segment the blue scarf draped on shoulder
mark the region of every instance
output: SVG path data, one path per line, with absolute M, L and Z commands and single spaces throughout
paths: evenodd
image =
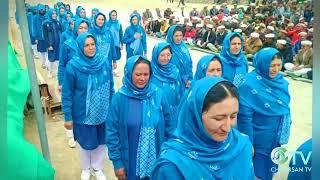
M 114 12 L 118 13 L 114 10 L 113 10 L 109 12 L 109 19 L 107 23 L 107 25 L 110 29 L 110 30 L 112 33 L 114 40 L 114 44 L 115 46 L 120 48 L 120 36 L 119 32 L 121 27 L 121 25 L 117 19 L 116 20 L 112 20 L 111 14 Z
M 159 104 L 161 100 L 161 93 L 159 89 L 149 81 L 144 88 L 140 89 L 135 86 L 132 81 L 132 76 L 134 68 L 135 63 L 140 59 L 145 59 L 143 60 L 148 61 L 146 57 L 138 55 L 129 58 L 126 62 L 125 68 L 124 70 L 123 85 L 118 92 L 128 97 L 141 100 L 143 105 L 142 112 L 142 123 L 140 131 L 138 148 L 137 153 L 136 175 L 142 178 L 150 176 L 152 168 L 150 165 L 156 161 L 156 141 L 156 128 L 161 116 L 159 109 Z
M 142 48 L 143 48 L 141 44 L 142 43 L 142 39 L 145 34 L 143 33 L 144 31 L 142 26 L 140 25 L 141 17 L 140 15 L 136 13 L 132 13 L 130 16 L 130 23 L 131 23 L 130 27 L 132 30 L 134 36 L 134 33 L 140 33 L 141 37 L 139 39 L 135 39 L 130 45 L 130 48 L 133 49 L 133 54 L 135 55 L 139 53 L 137 52 L 143 52 Z M 138 22 L 135 26 L 132 21 L 133 17 L 137 17 L 138 18 Z
M 243 52 L 244 45 L 244 41 L 242 37 L 239 33 L 231 32 L 229 33 L 228 33 L 224 39 L 223 43 L 223 47 L 220 53 L 222 64 L 223 62 L 223 77 L 234 83 L 236 86 L 241 82 L 248 71 L 248 67 L 247 60 Z M 236 55 L 232 54 L 230 50 L 230 46 L 231 40 L 234 36 L 238 36 L 241 40 L 241 48 L 240 52 Z
M 278 138 L 280 145 L 288 143 L 291 122 L 290 107 L 290 97 L 288 87 L 288 82 L 284 79 L 283 75 L 279 73 L 276 77 L 270 79 L 269 72 L 270 65 L 274 56 L 280 52 L 276 49 L 272 48 L 264 48 L 257 52 L 254 58 L 254 64 L 255 70 L 249 73 L 245 76 L 244 81 L 239 87 L 240 103 L 248 107 L 253 108 L 255 112 L 265 115 L 270 116 L 282 116 Z
M 78 18 L 78 20 L 77 18 L 74 24 L 73 33 L 73 34 L 72 38 L 69 38 L 69 39 L 65 41 L 65 43 L 67 46 L 75 51 L 77 51 L 77 48 L 76 50 L 77 46 L 76 39 L 78 36 L 78 29 L 81 23 L 85 22 L 87 25 L 89 29 L 89 22 L 86 20 L 82 18 Z
M 74 22 L 75 22 L 75 18 L 71 18 L 68 20 L 68 24 L 66 25 L 68 25 L 65 31 L 63 32 L 66 32 L 67 36 L 67 40 L 68 39 L 73 37 L 73 28 L 71 27 L 71 23 Z
M 206 55 L 202 57 L 201 58 L 198 63 L 197 66 L 197 67 L 194 78 L 195 82 L 197 80 L 203 79 L 202 78 L 206 77 L 207 70 L 210 63 L 210 62 L 216 58 L 220 63 L 222 67 L 221 57 L 217 54 L 213 54 L 215 55 Z
M 177 66 L 179 70 L 183 81 L 182 83 L 185 85 L 187 80 L 190 80 L 190 72 L 187 72 L 188 68 L 189 68 L 192 66 L 192 62 L 191 57 L 189 51 L 187 47 L 183 41 L 179 44 L 176 44 L 173 39 L 174 34 L 175 30 L 178 26 L 179 25 L 174 25 L 170 27 L 167 34 L 167 41 L 170 45 L 172 50 L 173 56 L 172 54 L 172 59 L 171 61 Z M 191 75 L 192 77 L 192 72 Z
M 247 139 L 237 130 L 232 128 L 225 141 L 219 142 L 213 140 L 210 134 L 206 131 L 202 121 L 202 111 L 205 98 L 210 89 L 219 83 L 227 80 L 219 77 L 214 78 L 206 77 L 205 78 L 198 80 L 190 90 L 187 98 L 182 107 L 180 115 L 179 113 L 178 125 L 173 138 L 163 144 L 161 150 L 160 156 L 155 166 L 156 167 L 168 162 L 173 163 L 187 180 L 196 179 L 215 179 L 215 171 L 221 171 L 228 166 L 234 165 L 230 163 L 239 155 L 243 156 L 248 145 L 249 139 Z M 247 169 L 249 172 L 252 162 L 243 162 L 241 167 L 233 167 L 233 169 Z M 251 153 L 247 155 L 251 157 Z M 229 173 L 226 171 L 225 175 Z
M 111 85 L 110 76 L 109 78 L 111 69 L 108 69 L 109 66 L 107 61 L 103 54 L 96 53 L 93 57 L 89 57 L 84 54 L 84 50 L 85 42 L 88 37 L 92 37 L 96 41 L 93 35 L 89 33 L 82 33 L 76 38 L 77 46 L 77 52 L 76 54 L 69 63 L 78 70 L 83 73 L 88 74 L 87 90 L 86 105 L 86 118 L 83 124 L 93 125 L 97 125 L 102 123 L 106 121 L 109 106 L 110 102 L 110 92 L 112 87 L 109 86 Z

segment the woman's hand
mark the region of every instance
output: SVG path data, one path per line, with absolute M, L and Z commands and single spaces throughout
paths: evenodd
M 68 130 L 72 130 L 73 126 L 73 122 L 71 121 L 67 121 L 64 123 L 64 127 Z
M 254 152 L 254 147 L 252 145 L 252 156 L 254 156 L 255 150 Z
M 191 83 L 189 79 L 186 83 L 186 88 L 190 88 L 190 85 Z
M 120 168 L 120 169 L 115 170 L 115 175 L 118 179 L 119 180 L 125 180 L 126 179 L 126 175 L 125 170 L 124 168 Z

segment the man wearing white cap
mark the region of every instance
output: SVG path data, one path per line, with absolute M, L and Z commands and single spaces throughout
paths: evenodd
M 293 49 L 293 51 L 294 55 L 298 54 L 298 53 L 301 48 L 301 42 L 305 40 L 306 40 L 307 36 L 307 33 L 303 31 L 299 33 L 298 32 L 299 38 L 295 43 Z
M 300 76 L 304 76 L 308 73 L 307 72 L 312 70 L 313 64 L 313 57 L 312 42 L 308 40 L 305 40 L 301 42 L 302 46 L 302 48 L 299 52 L 295 59 L 295 63 L 294 64 L 290 63 L 287 63 L 284 65 L 286 70 L 288 70 L 288 72 L 293 72 L 295 75 Z
M 253 56 L 256 52 L 262 48 L 263 44 L 259 37 L 260 36 L 259 33 L 255 32 L 254 32 L 252 33 L 251 33 L 249 38 L 246 40 L 245 45 L 245 52 L 249 58 Z
M 275 34 L 271 33 L 267 34 L 265 36 L 265 41 L 263 43 L 263 48 L 268 47 L 276 48 L 274 47 L 276 47 L 275 42 Z
M 194 42 L 193 43 L 198 45 L 199 47 L 201 44 L 202 38 L 205 32 L 206 32 L 205 28 L 203 28 L 204 25 L 200 23 L 196 24 L 196 33 L 194 38 Z
M 190 44 L 193 45 L 193 40 L 195 36 L 196 31 L 193 27 L 193 24 L 191 22 L 187 22 L 189 23 L 186 23 L 186 30 L 184 34 L 184 40 L 187 41 L 185 42 Z
M 198 13 L 197 8 L 193 8 L 192 12 L 191 10 L 189 14 L 190 17 L 199 16 L 199 11 Z
M 216 47 L 219 49 L 221 49 L 221 47 L 223 43 L 224 38 L 225 38 L 228 33 L 225 29 L 225 26 L 223 25 L 221 25 L 217 27 L 217 32 Z
M 213 29 L 213 25 L 212 24 L 208 24 L 206 27 L 206 31 L 203 36 L 202 39 L 202 41 L 200 43 L 200 47 L 203 48 L 207 48 L 213 51 L 218 51 L 215 47 L 216 38 L 216 34 L 215 33 L 212 29 Z
M 282 57 L 282 64 L 285 65 L 283 64 L 289 63 L 293 63 L 293 59 L 292 48 L 291 44 L 284 39 L 280 39 L 276 41 L 276 47 L 280 53 Z M 284 66 L 282 66 L 282 71 L 286 70 L 285 69 Z

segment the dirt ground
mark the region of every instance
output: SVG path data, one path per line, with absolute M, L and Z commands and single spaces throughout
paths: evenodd
M 80 166 L 78 148 L 69 148 L 67 144 L 67 139 L 65 131 L 63 127 L 63 115 L 56 113 L 52 118 L 46 117 L 46 126 L 52 164 L 56 171 L 55 179 L 60 180 L 73 180 L 80 179 Z M 293 80 L 289 78 L 290 85 L 292 117 L 293 121 L 290 140 L 288 144 L 284 146 L 288 151 L 293 151 L 304 141 L 311 137 L 312 133 L 312 84 Z M 172 7 L 176 14 L 180 14 L 180 10 L 177 6 L 177 0 L 175 2 L 173 6 L 166 3 L 166 0 L 138 0 L 134 1 L 122 0 L 113 1 L 107 0 L 80 0 L 76 2 L 71 0 L 65 1 L 70 4 L 73 8 L 78 5 L 84 6 L 88 12 L 94 7 L 98 7 L 103 12 L 107 14 L 112 8 L 118 10 L 119 18 L 125 28 L 128 24 L 129 15 L 135 8 L 140 12 L 147 8 L 153 10 L 158 6 L 162 11 L 167 7 Z M 41 150 L 40 143 L 34 115 L 31 111 L 25 118 L 25 135 L 28 140 Z M 50 86 L 50 91 L 56 94 L 56 100 L 58 101 L 60 97 L 58 92 L 56 79 L 49 79 L 46 70 L 42 69 L 40 59 L 34 59 L 36 65 L 39 82 L 47 82 Z M 21 59 L 21 63 L 24 64 L 23 49 L 20 43 L 20 32 L 16 30 L 17 26 L 13 24 L 12 39 Z M 122 58 L 119 62 L 120 77 L 115 78 L 115 89 L 117 90 L 121 85 L 123 73 L 125 51 L 122 51 Z M 106 158 L 104 171 L 108 179 L 116 179 L 113 172 L 113 168 L 111 162 Z M 280 180 L 285 179 L 288 173 L 287 164 L 281 166 L 279 172 L 274 179 Z M 148 56 L 150 59 L 153 45 L 160 41 L 157 39 L 147 38 L 148 48 Z M 197 51 L 190 51 L 194 62 L 193 67 L 195 72 L 195 66 L 199 59 L 204 53 Z M 204 4 L 187 4 L 185 14 L 193 7 L 197 7 L 200 11 Z M 57 1 L 43 1 L 28 0 L 27 2 L 34 4 L 44 2 L 50 4 Z M 10 10 L 11 18 L 8 20 L 11 21 L 14 7 L 13 0 L 10 5 Z

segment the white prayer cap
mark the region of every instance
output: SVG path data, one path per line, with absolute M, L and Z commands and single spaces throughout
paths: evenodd
M 223 21 L 228 21 L 228 18 L 227 17 L 223 17 L 222 20 Z
M 247 28 L 247 25 L 245 24 L 241 24 L 240 27 L 243 28 Z
M 231 22 L 235 23 L 239 23 L 238 22 L 236 19 L 232 19 Z
M 255 6 L 255 3 L 251 3 L 250 6 Z
M 300 36 L 306 36 L 307 34 L 307 33 L 303 31 L 298 34 Z
M 167 19 L 166 18 L 162 18 L 159 20 L 163 21 Z
M 222 5 L 226 6 L 228 4 L 226 3 L 222 3 Z
M 189 26 L 193 26 L 194 25 L 190 22 L 189 22 L 185 25 Z
M 259 30 L 259 26 L 257 26 L 253 29 L 258 30 Z
M 150 21 L 153 19 L 149 18 L 146 20 L 150 22 Z
M 253 32 L 249 35 L 252 37 L 259 38 L 260 34 L 256 32 Z
M 212 24 L 208 24 L 205 26 L 211 29 L 213 28 L 213 25 Z
M 286 40 L 280 39 L 278 41 L 277 39 L 277 44 L 287 45 L 285 44 L 287 43 Z
M 225 26 L 223 25 L 221 25 L 216 28 L 218 29 L 225 29 Z
M 277 4 L 277 1 L 276 1 L 271 2 Z
M 301 41 L 301 45 L 306 45 L 311 46 L 312 44 L 312 42 L 308 40 L 303 40 L 305 41 Z
M 213 16 L 212 19 L 220 19 L 216 16 Z
M 202 28 L 203 26 L 203 24 L 199 23 L 195 25 L 197 26 L 196 27 Z
M 269 26 L 267 26 L 267 30 L 268 29 L 272 31 L 276 30 L 273 28 L 275 27 Z
M 305 18 L 301 17 L 300 16 L 299 21 L 304 20 L 304 19 Z
M 235 29 L 234 32 L 241 33 L 242 33 L 242 30 L 240 29 Z
M 308 31 L 312 33 L 313 33 L 313 28 L 310 28 Z
M 179 19 L 178 18 L 174 18 L 173 21 L 179 21 Z
M 264 16 L 260 13 L 258 13 L 254 16 L 259 17 L 261 17 Z
M 288 25 L 289 27 L 293 27 L 294 25 L 294 23 L 289 23 Z
M 212 17 L 209 16 L 205 16 L 205 19 L 210 19 Z
M 267 34 L 264 36 L 267 38 L 274 38 L 275 36 L 275 34 L 271 33 Z

